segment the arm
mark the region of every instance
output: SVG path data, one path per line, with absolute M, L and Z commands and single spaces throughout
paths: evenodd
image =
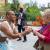
M 30 27 L 26 26 L 25 27 L 25 31 L 21 32 L 20 35 L 23 36 L 24 35 L 28 35 L 32 30 Z M 17 34 L 17 30 L 15 26 L 14 27 L 14 33 Z
M 14 30 L 9 30 L 9 26 L 5 23 L 3 23 L 1 25 L 0 24 L 1 28 L 0 30 L 5 33 L 8 37 L 14 38 L 18 38 L 19 37 L 29 33 L 30 32 L 31 32 L 31 29 L 27 28 L 25 31 L 20 34 L 21 33 L 16 33 L 18 32 Z M 14 34 L 14 31 L 15 31 L 16 34 Z M 28 32 L 28 33 L 27 33 L 27 32 Z
M 0 31 L 1 29 L 1 22 L 0 24 Z
M 45 37 L 45 36 L 36 31 L 33 31 L 34 34 L 39 37 L 43 39 L 44 41 Z
M 42 39 L 47 43 L 49 42 L 50 44 L 50 29 L 49 31 L 50 28 L 46 29 L 43 33 L 45 34 L 43 35 L 35 31 L 33 31 L 36 35 Z
M 14 35 L 13 30 L 9 30 L 9 26 L 5 23 L 3 23 L 0 25 L 1 27 L 0 31 L 1 30 L 3 33 L 4 31 L 4 35 L 5 34 L 9 37 L 14 38 L 18 38 L 19 36 L 19 34 L 15 34 Z

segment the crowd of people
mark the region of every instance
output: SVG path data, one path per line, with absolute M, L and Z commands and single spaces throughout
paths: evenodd
M 35 35 L 38 36 L 40 38 L 38 39 L 38 44 L 35 46 L 37 50 L 50 50 L 50 9 L 48 9 L 44 11 L 43 20 L 45 22 L 44 24 L 40 30 L 36 31 L 36 30 L 32 30 L 33 29 L 27 26 L 26 27 L 25 16 L 23 12 L 23 9 L 22 8 L 19 10 L 19 15 L 18 15 L 18 22 L 17 22 L 17 25 L 18 25 L 18 32 L 17 32 L 17 27 L 15 25 L 13 21 L 14 21 L 15 14 L 14 11 L 12 11 L 11 10 L 6 12 L 5 21 L 4 21 L 0 23 L 0 31 L 2 31 L 5 36 L 5 37 L 7 37 L 5 38 L 6 41 L 6 38 L 9 38 L 9 39 L 16 39 L 16 38 L 19 38 L 17 41 L 21 40 L 21 37 L 24 37 L 24 41 L 23 42 L 25 42 L 27 39 L 26 39 L 26 35 L 28 35 L 31 32 L 33 33 L 33 35 Z M 1 41 L 1 37 L 2 37 L 2 35 L 0 35 L 0 41 Z M 23 31 L 21 32 L 21 30 Z M 2 33 L 1 33 L 2 34 Z M 4 38 L 4 37 L 3 38 Z

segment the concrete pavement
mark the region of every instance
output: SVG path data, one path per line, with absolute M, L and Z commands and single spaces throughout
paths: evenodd
M 23 37 L 21 41 L 17 41 L 17 39 L 11 40 L 13 39 L 9 40 L 8 39 L 7 50 L 36 50 L 33 46 L 37 40 L 38 39 L 37 36 L 33 36 L 33 34 L 31 32 L 28 36 L 27 34 L 27 42 L 23 42 L 25 43 L 21 42 L 23 41 Z M 31 27 L 35 30 L 37 30 L 41 28 L 42 27 L 38 28 L 40 27 Z

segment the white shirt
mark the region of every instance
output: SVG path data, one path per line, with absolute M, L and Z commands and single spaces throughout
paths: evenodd
M 23 13 L 20 13 L 18 21 L 19 26 L 21 24 L 21 20 Z

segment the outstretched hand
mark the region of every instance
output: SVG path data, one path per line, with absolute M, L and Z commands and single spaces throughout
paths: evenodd
M 25 26 L 25 32 L 29 33 L 32 32 L 32 28 L 31 27 Z
M 36 36 L 35 30 L 32 30 L 34 36 Z
M 25 26 L 25 31 L 20 33 L 18 33 L 19 37 L 21 37 L 30 33 L 31 31 L 32 33 L 32 28 L 27 26 Z

